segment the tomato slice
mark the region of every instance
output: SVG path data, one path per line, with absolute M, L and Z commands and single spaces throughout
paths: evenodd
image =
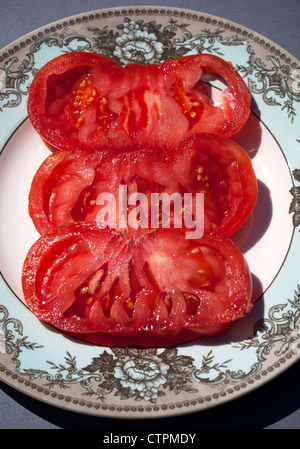
M 138 153 L 133 152 L 120 154 L 115 156 L 103 152 L 61 151 L 53 153 L 43 162 L 33 178 L 29 195 L 29 213 L 37 230 L 41 234 L 52 231 L 55 227 L 74 222 L 97 222 L 103 226 L 113 227 L 126 234 L 144 233 L 151 228 L 151 194 L 171 193 L 177 190 L 179 184 L 173 179 L 170 163 L 162 156 L 146 150 Z
M 199 54 L 197 55 L 185 56 L 173 60 L 167 61 L 161 64 L 161 69 L 164 73 L 166 91 L 174 98 L 182 110 L 188 124 L 188 128 L 185 133 L 185 137 L 201 132 L 211 132 L 230 137 L 237 133 L 247 120 L 250 113 L 251 96 L 243 79 L 230 63 L 217 56 L 209 54 Z M 218 100 L 215 104 L 207 95 L 205 85 L 201 80 L 202 73 L 208 73 L 218 77 L 228 86 L 221 92 Z
M 256 203 L 258 191 L 256 177 L 251 160 L 245 151 L 236 143 L 230 139 L 216 134 L 204 133 L 198 133 L 181 141 L 171 158 L 174 176 L 182 187 L 181 191 L 196 192 L 204 192 L 204 201 L 205 227 L 206 231 L 214 231 L 225 236 L 230 237 L 243 225 L 250 215 Z
M 79 138 L 83 113 L 87 123 L 91 123 L 90 132 L 96 122 L 91 118 L 95 112 L 95 97 L 96 90 L 94 85 L 97 81 L 97 96 L 100 104 L 97 111 L 100 125 L 105 130 L 109 125 L 113 117 L 106 104 L 106 96 L 113 88 L 113 83 L 122 83 L 123 71 L 120 65 L 111 59 L 106 57 L 91 53 L 72 52 L 56 57 L 44 65 L 38 72 L 31 84 L 28 95 L 28 114 L 32 124 L 41 137 L 56 148 L 74 149 L 79 148 L 83 150 L 86 146 L 85 141 L 86 137 L 82 131 L 83 135 Z M 98 135 L 99 145 L 104 146 L 109 144 L 103 132 Z
M 235 134 L 246 121 L 250 112 L 250 95 L 243 80 L 235 69 L 226 61 L 211 55 L 198 55 L 180 58 L 157 65 L 142 65 L 131 63 L 123 67 L 113 60 L 101 55 L 82 52 L 73 52 L 56 57 L 47 63 L 38 71 L 31 84 L 28 96 L 28 115 L 34 127 L 41 137 L 56 148 L 67 150 L 98 150 L 109 149 L 116 152 L 139 150 L 145 147 L 156 149 L 166 148 L 173 149 L 181 139 L 196 132 L 214 132 L 228 136 Z M 222 92 L 219 104 L 213 104 L 205 90 L 205 86 L 200 80 L 203 71 L 212 72 L 222 77 L 229 86 Z
M 58 227 L 51 233 L 45 234 L 31 247 L 24 263 L 22 279 L 24 297 L 29 308 L 38 318 L 69 334 L 100 345 L 137 346 L 146 347 L 151 345 L 162 346 L 182 343 L 202 336 L 215 335 L 227 330 L 233 321 L 241 317 L 251 309 L 252 282 L 247 263 L 238 248 L 230 240 L 223 237 L 205 234 L 201 239 L 192 240 L 186 239 L 183 230 L 158 229 L 134 240 L 112 229 L 100 229 L 95 223 L 77 223 Z
M 37 230 L 41 234 L 63 224 L 82 221 L 91 222 L 101 220 L 109 226 L 109 217 L 105 216 L 109 211 L 105 202 L 108 194 L 113 196 L 116 220 L 110 225 L 127 234 L 133 226 L 128 216 L 144 212 L 144 218 L 139 215 L 140 222 L 136 231 L 140 234 L 151 228 L 169 226 L 162 222 L 162 194 L 168 194 L 171 200 L 173 194 L 180 194 L 180 203 L 170 201 L 170 227 L 174 226 L 175 206 L 181 211 L 181 226 L 186 227 L 184 218 L 185 208 L 185 193 L 193 194 L 193 213 L 192 218 L 196 224 L 203 211 L 197 211 L 195 199 L 197 193 L 204 193 L 204 230 L 212 232 L 216 232 L 228 237 L 234 234 L 246 221 L 254 207 L 257 196 L 257 182 L 250 158 L 238 144 L 222 136 L 201 133 L 183 140 L 172 154 L 161 152 L 145 151 L 125 153 L 113 156 L 103 152 L 62 151 L 51 154 L 42 164 L 33 178 L 29 196 L 29 213 Z M 137 193 L 145 195 L 146 201 L 146 210 L 139 209 L 138 201 L 127 206 L 130 197 Z M 158 194 L 161 200 L 158 219 L 154 224 L 151 220 L 154 212 L 152 200 L 153 194 Z M 103 202 L 99 201 L 99 195 L 104 197 Z M 121 204 L 120 199 L 126 203 L 124 208 Z

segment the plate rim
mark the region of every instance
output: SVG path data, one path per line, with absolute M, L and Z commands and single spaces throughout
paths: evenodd
M 236 33 L 241 34 L 245 32 L 248 39 L 261 45 L 273 53 L 280 51 L 278 55 L 284 60 L 288 59 L 293 59 L 293 61 L 288 61 L 292 66 L 294 62 L 300 66 L 300 59 L 296 58 L 292 53 L 286 50 L 280 45 L 263 34 L 256 31 L 235 21 L 216 15 L 192 9 L 179 7 L 154 5 L 142 4 L 144 5 L 128 5 L 124 6 L 90 10 L 69 16 L 50 22 L 35 29 L 16 39 L 2 48 L 0 48 L 0 63 L 4 57 L 3 52 L 8 51 L 11 56 L 21 49 L 16 45 L 22 40 L 31 38 L 32 44 L 36 39 L 36 37 L 40 31 L 44 31 L 48 28 L 59 26 L 68 21 L 71 25 L 71 21 L 80 18 L 85 21 L 84 17 L 87 17 L 87 20 L 91 20 L 91 16 L 95 16 L 101 12 L 103 14 L 110 12 L 115 13 L 121 9 L 125 12 L 119 15 L 127 15 L 132 9 L 135 14 L 139 14 L 143 16 L 141 9 L 147 9 L 150 16 L 150 9 L 155 15 L 159 15 L 155 11 L 159 9 L 173 12 L 178 11 L 181 18 L 180 13 L 185 14 L 193 14 L 199 17 L 199 22 L 205 22 L 200 18 L 205 19 L 214 21 L 216 20 L 218 25 L 222 26 L 226 29 L 227 24 L 229 31 L 233 26 Z M 13 50 L 11 50 L 11 45 L 15 46 Z

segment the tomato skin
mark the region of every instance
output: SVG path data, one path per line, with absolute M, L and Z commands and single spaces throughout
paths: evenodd
M 56 57 L 43 66 L 36 75 L 31 84 L 28 97 L 28 115 L 34 127 L 44 140 L 56 148 L 66 150 L 109 150 L 113 152 L 136 151 L 146 147 L 159 150 L 163 148 L 174 149 L 180 140 L 197 132 L 213 132 L 228 136 L 235 134 L 247 120 L 250 113 L 250 95 L 244 81 L 232 66 L 220 58 L 210 55 L 196 55 L 183 57 L 157 65 L 142 65 L 131 63 L 123 67 L 113 60 L 102 55 L 82 52 L 73 52 Z M 218 105 L 213 105 L 206 94 L 204 86 L 199 80 L 203 71 L 215 73 L 224 78 L 229 87 L 221 93 L 221 100 Z
M 59 227 L 51 233 L 43 235 L 31 248 L 24 263 L 22 281 L 24 297 L 28 307 L 38 318 L 71 335 L 101 345 L 127 346 L 131 344 L 143 347 L 177 344 L 208 335 L 215 335 L 227 330 L 233 321 L 251 310 L 252 283 L 248 266 L 241 253 L 231 240 L 216 235 L 206 235 L 200 240 L 186 240 L 182 230 L 161 229 L 147 234 L 133 242 L 112 229 L 100 230 L 95 224 L 79 223 Z

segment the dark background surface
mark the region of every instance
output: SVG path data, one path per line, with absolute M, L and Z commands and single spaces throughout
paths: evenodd
M 256 390 L 223 405 L 196 413 L 169 418 L 134 420 L 111 419 L 84 415 L 63 410 L 36 400 L 0 382 L 0 429 L 98 429 L 99 433 L 119 431 L 124 434 L 141 430 L 148 432 L 177 432 L 200 431 L 204 429 L 300 429 L 300 392 L 299 385 L 300 363 L 298 362 L 279 376 Z M 0 0 L 0 49 L 27 33 L 52 22 L 73 15 L 104 8 L 135 5 L 154 5 L 187 8 L 215 15 L 249 28 L 273 41 L 300 60 L 300 0 L 271 1 L 255 0 L 248 1 L 244 0 L 191 0 L 184 2 L 172 0 L 142 1 L 56 0 Z

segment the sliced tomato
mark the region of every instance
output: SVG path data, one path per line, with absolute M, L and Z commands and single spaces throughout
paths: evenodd
M 219 58 L 211 55 L 198 55 L 181 58 L 158 65 L 140 65 L 135 63 L 129 64 L 122 68 L 117 62 L 101 55 L 82 52 L 72 52 L 57 57 L 47 63 L 38 71 L 31 84 L 28 96 L 28 115 L 34 127 L 43 139 L 58 149 L 71 150 L 94 150 L 129 151 L 142 149 L 146 147 L 154 149 L 168 148 L 173 149 L 182 138 L 195 132 L 215 132 L 228 136 L 235 134 L 246 121 L 250 112 L 250 95 L 243 80 L 235 69 L 230 64 Z M 204 84 L 200 80 L 203 71 L 212 72 L 222 77 L 229 86 L 222 92 L 219 104 L 214 104 L 206 93 Z
M 114 88 L 113 83 L 122 84 L 123 72 L 121 66 L 110 58 L 91 53 L 72 52 L 56 57 L 44 65 L 38 72 L 31 84 L 28 95 L 28 115 L 34 127 L 41 137 L 56 148 L 72 149 L 81 148 L 79 149 L 90 148 L 85 142 L 87 137 L 82 126 L 83 114 L 86 122 L 90 124 L 90 133 L 95 128 L 96 122 L 92 115 L 96 114 L 99 121 L 99 125 L 104 131 L 108 129 L 113 118 L 113 113 L 107 108 L 106 95 Z M 98 134 L 99 143 L 101 147 L 109 145 L 104 132 Z M 95 108 L 96 98 L 99 98 L 97 112 Z M 79 138 L 80 130 L 83 135 Z M 97 81 L 97 93 L 95 87 Z
M 115 221 L 112 226 L 128 234 L 128 228 L 133 227 L 128 216 L 141 213 L 138 233 L 157 227 L 173 227 L 176 206 L 181 215 L 178 227 L 186 227 L 185 214 L 185 193 L 191 193 L 193 197 L 193 218 L 194 223 L 204 215 L 204 230 L 212 232 L 216 232 L 225 236 L 231 236 L 242 226 L 249 216 L 255 204 L 257 196 L 257 182 L 250 158 L 242 148 L 229 139 L 218 135 L 201 133 L 183 140 L 172 154 L 160 152 L 145 151 L 125 153 L 114 156 L 100 152 L 64 151 L 53 153 L 44 161 L 33 179 L 29 196 L 29 213 L 37 230 L 41 234 L 63 224 L 82 221 L 92 222 L 101 220 L 109 226 L 109 217 L 105 215 L 110 213 L 106 201 L 110 194 L 115 202 Z M 130 197 L 138 192 L 146 196 L 146 209 L 141 209 L 139 201 L 133 202 L 127 207 L 120 206 L 120 198 L 126 206 Z M 168 194 L 170 201 L 170 221 L 162 223 L 162 214 L 163 194 Z M 154 209 L 152 198 L 157 193 L 161 202 L 157 221 L 152 221 Z M 197 193 L 204 193 L 204 211 L 197 211 L 195 197 Z M 173 194 L 180 194 L 179 203 L 175 201 Z
M 151 228 L 151 194 L 171 193 L 177 190 L 178 184 L 172 173 L 168 159 L 147 150 L 138 152 L 124 153 L 114 156 L 103 152 L 61 151 L 53 153 L 43 162 L 33 178 L 29 195 L 29 213 L 37 230 L 41 234 L 52 231 L 55 227 L 74 222 L 96 222 L 100 225 L 113 227 L 124 233 L 142 233 Z
M 77 223 L 56 228 L 52 233 L 44 234 L 31 248 L 24 263 L 22 281 L 24 297 L 29 308 L 38 318 L 69 334 L 100 345 L 137 346 L 145 347 L 153 345 L 160 346 L 177 344 L 203 336 L 215 335 L 227 330 L 234 320 L 241 317 L 251 309 L 252 284 L 247 263 L 238 248 L 230 240 L 219 236 L 205 235 L 199 240 L 186 240 L 183 230 L 160 229 L 133 240 L 111 229 L 101 229 L 94 223 Z
M 51 231 L 58 226 L 76 221 L 88 221 L 88 213 L 95 208 L 97 196 L 101 191 L 106 192 L 115 192 L 120 180 L 112 163 L 106 163 L 101 153 L 94 153 L 79 151 L 63 151 L 50 154 L 41 165 L 33 178 L 29 195 L 29 214 L 37 230 L 41 234 Z M 101 167 L 101 171 L 98 172 L 99 176 L 97 176 L 97 168 Z M 95 220 L 96 213 L 92 216 Z
M 161 64 L 161 69 L 164 73 L 165 82 L 164 86 L 169 95 L 172 96 L 180 107 L 186 119 L 188 126 L 183 137 L 202 132 L 211 132 L 230 137 L 237 133 L 247 120 L 250 113 L 251 96 L 243 79 L 235 69 L 232 64 L 217 56 L 209 54 L 200 54 L 196 55 L 186 56 L 165 62 Z M 204 83 L 201 80 L 202 73 L 212 74 L 221 80 L 227 87 L 221 91 L 217 102 L 213 102 L 209 97 Z
M 255 205 L 258 193 L 256 177 L 251 160 L 245 151 L 236 143 L 230 139 L 216 134 L 199 133 L 185 139 L 179 144 L 171 159 L 175 178 L 181 186 L 181 191 L 194 192 L 204 192 L 204 207 L 205 221 L 204 226 L 207 231 L 214 231 L 228 237 L 232 236 L 247 220 Z
M 28 98 L 28 115 L 37 132 L 49 143 L 58 149 L 81 150 L 100 150 L 107 149 L 121 151 L 142 148 L 146 145 L 150 148 L 156 141 L 156 131 L 160 115 L 159 108 L 159 100 L 157 92 L 163 90 L 163 77 L 156 65 L 146 66 L 135 64 L 131 64 L 123 68 L 113 60 L 96 54 L 75 52 L 56 57 L 40 69 L 30 86 Z

